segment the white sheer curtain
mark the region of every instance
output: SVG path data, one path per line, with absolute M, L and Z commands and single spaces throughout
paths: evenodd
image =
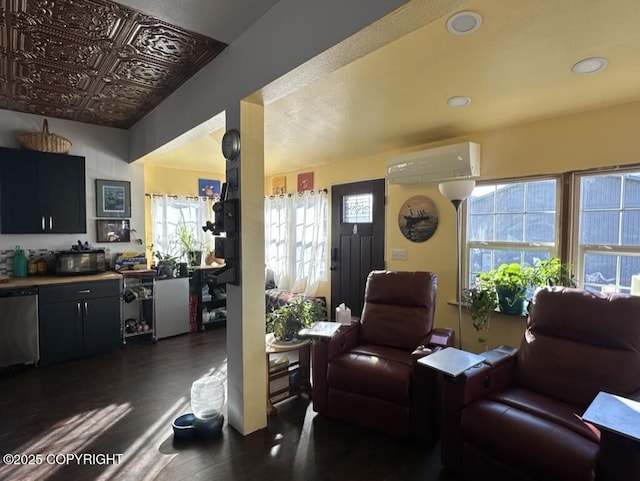
M 182 196 L 158 194 L 151 194 L 151 205 L 153 250 L 172 255 L 180 258 L 180 246 L 177 240 L 177 226 L 184 223 L 197 238 L 205 245 L 205 249 L 213 250 L 214 244 L 214 238 L 209 231 L 205 233 L 202 229 L 207 220 L 213 220 L 213 199 L 206 197 Z
M 328 203 L 326 190 L 298 193 L 265 197 L 265 252 L 267 267 L 273 270 L 279 287 L 286 288 L 297 281 L 306 280 L 306 287 L 326 279 Z M 283 281 L 287 277 L 289 282 Z

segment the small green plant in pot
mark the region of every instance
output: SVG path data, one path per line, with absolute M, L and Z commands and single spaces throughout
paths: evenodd
M 311 301 L 302 297 L 298 297 L 286 303 L 268 314 L 266 320 L 266 333 L 273 333 L 276 341 L 281 342 L 288 342 L 297 340 L 299 331 L 303 328 L 309 326 L 314 322 L 323 321 L 327 321 L 327 314 L 326 309 L 323 304 Z
M 478 276 L 482 281 L 490 283 L 495 289 L 497 294 L 500 311 L 506 314 L 519 315 L 523 313 L 524 309 L 524 302 L 526 298 L 526 291 L 533 281 L 533 269 L 530 267 L 525 267 L 518 263 L 513 263 L 509 264 L 501 264 L 497 269 L 493 269 L 487 273 L 482 273 Z
M 495 288 L 491 283 L 478 279 L 473 287 L 464 290 L 462 296 L 463 303 L 466 307 L 470 314 L 473 322 L 473 326 L 479 333 L 478 342 L 484 345 L 485 350 L 488 350 L 488 345 L 490 326 L 490 320 L 491 316 L 498 306 L 498 300 Z
M 180 246 L 181 256 L 192 266 L 199 266 L 202 261 L 202 254 L 205 247 L 203 242 L 198 240 L 195 235 L 195 227 L 182 223 L 177 225 L 177 240 Z
M 536 286 L 553 286 L 576 287 L 575 277 L 572 273 L 572 266 L 568 263 L 562 263 L 559 258 L 556 257 L 544 260 L 538 260 L 535 265 L 533 271 L 533 284 Z

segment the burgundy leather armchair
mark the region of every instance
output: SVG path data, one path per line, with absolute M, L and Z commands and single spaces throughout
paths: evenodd
M 488 360 L 480 366 L 469 369 L 460 377 L 443 379 L 442 463 L 446 467 L 461 473 L 465 480 L 485 479 L 523 481 L 540 480 L 640 480 L 640 446 L 628 439 L 622 439 L 581 420 L 585 411 L 600 390 L 640 401 L 640 298 L 621 294 L 606 295 L 573 288 L 548 288 L 537 292 L 530 304 L 526 331 L 519 350 L 500 348 L 482 353 Z
M 436 275 L 428 272 L 372 271 L 367 278 L 363 311 L 359 320 L 354 320 L 350 326 L 344 326 L 329 340 L 314 339 L 312 349 L 313 408 L 321 414 L 401 437 L 426 438 L 433 436 L 436 413 L 436 378 L 434 372 L 416 364 L 417 359 L 434 351 L 427 346 L 432 342 L 447 346 L 453 342 L 453 331 L 449 329 L 433 329 L 433 323 L 437 285 Z

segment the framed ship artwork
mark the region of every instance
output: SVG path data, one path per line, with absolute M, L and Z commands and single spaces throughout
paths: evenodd
M 398 216 L 398 226 L 404 237 L 413 242 L 423 242 L 431 238 L 437 229 L 439 221 L 439 212 L 437 206 L 429 197 L 419 195 L 409 198 L 401 207 Z

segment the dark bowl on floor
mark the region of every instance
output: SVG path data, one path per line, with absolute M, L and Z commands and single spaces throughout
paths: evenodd
M 196 419 L 193 413 L 186 413 L 176 418 L 172 423 L 175 438 L 181 438 L 181 439 L 194 437 L 195 433 L 195 429 L 194 424 Z

